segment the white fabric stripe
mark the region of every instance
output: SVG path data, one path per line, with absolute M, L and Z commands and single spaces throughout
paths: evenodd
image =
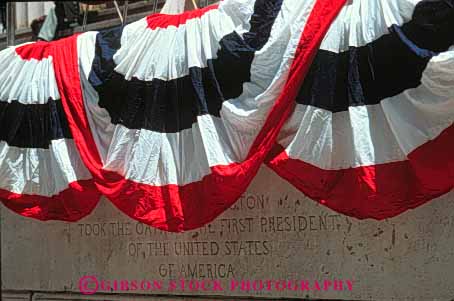
M 207 60 L 215 59 L 220 46 L 219 41 L 228 34 L 233 32 L 235 28 L 231 19 L 218 9 L 213 9 L 204 14 L 201 18 L 190 19 L 186 23 L 178 27 L 172 26 L 165 28 L 149 29 L 145 18 L 126 26 L 121 37 L 121 47 L 114 56 L 116 66 L 115 70 L 124 75 L 128 81 L 133 77 L 146 81 L 150 81 L 154 79 L 169 80 L 180 78 L 189 74 L 189 67 L 207 67 Z
M 347 111 L 335 113 L 314 107 L 298 104 L 290 121 L 285 127 L 278 142 L 283 146 L 287 146 L 286 151 L 290 158 L 301 160 L 323 169 L 333 170 L 405 160 L 405 156 L 397 144 L 380 106 L 366 106 L 352 107 Z
M 91 69 L 93 61 L 95 56 L 96 44 L 96 37 L 99 32 L 91 31 L 80 34 L 77 38 L 77 47 L 79 63 L 79 67 L 81 70 L 81 78 L 83 73 L 86 79 L 88 79 Z
M 392 24 L 401 25 L 411 20 L 414 9 L 418 2 L 423 0 L 354 0 L 344 7 L 336 19 L 332 24 L 321 45 L 320 49 L 326 50 L 337 53 L 348 50 L 348 46 L 355 47 L 363 46 L 377 39 L 385 34 L 389 33 L 388 29 Z
M 348 111 L 335 113 L 310 106 L 298 105 L 295 112 L 280 134 L 279 143 L 286 148 L 286 152 L 291 158 L 301 160 L 323 169 L 332 170 L 394 162 L 406 160 L 408 154 L 425 143 L 435 138 L 445 129 L 453 124 L 454 119 L 454 53 L 453 49 L 432 59 L 423 74 L 422 83 L 418 88 L 410 89 L 393 97 L 383 100 L 380 104 L 367 106 L 350 107 Z
M 186 0 L 166 0 L 163 7 L 162 8 L 160 13 L 163 14 L 178 14 L 183 13 L 185 8 L 185 4 Z
M 209 115 L 203 115 L 198 118 L 198 122 L 194 124 L 192 128 L 176 133 L 160 133 L 147 130 L 133 130 L 117 125 L 104 169 L 116 172 L 135 182 L 159 186 L 170 184 L 184 185 L 201 180 L 205 176 L 211 173 L 210 166 L 226 165 L 236 162 L 233 154 L 229 151 L 228 138 L 221 135 L 226 133 L 222 128 L 222 123 L 220 119 Z
M 24 45 L 9 48 L 0 52 L 0 101 L 9 102 L 15 100 L 25 104 L 43 104 L 47 103 L 49 98 L 56 100 L 60 98 L 56 81 L 51 57 L 45 58 L 39 61 L 35 59 L 25 60 L 15 53 L 15 48 L 19 47 Z
M 0 145 L 0 188 L 18 194 L 30 194 L 50 197 L 56 195 L 69 187 L 69 183 L 80 180 L 84 180 L 91 179 L 91 175 L 85 167 L 81 160 L 73 140 L 63 139 L 53 140 L 49 149 L 38 149 L 11 147 L 1 140 Z

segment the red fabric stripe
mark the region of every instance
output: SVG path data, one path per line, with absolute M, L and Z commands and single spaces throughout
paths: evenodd
M 23 216 L 43 220 L 52 220 L 77 221 L 91 213 L 96 206 L 100 198 L 100 194 L 97 190 L 92 180 L 83 180 L 71 183 L 68 188 L 61 192 L 57 195 L 50 197 L 36 195 L 18 194 L 7 191 L 0 188 L 0 200 L 6 207 Z
M 40 41 L 33 43 L 28 44 L 15 48 L 15 52 L 24 60 L 29 60 L 33 59 L 40 60 L 47 58 L 53 54 L 55 50 L 55 46 L 59 47 L 72 39 L 77 37 L 80 34 L 78 33 L 71 37 L 52 42 Z
M 38 42 L 21 46 L 16 48 L 15 51 L 23 60 L 29 60 L 33 59 L 40 60 L 47 58 L 51 55 L 50 54 L 49 42 L 39 41 Z
M 106 185 L 99 185 L 101 192 L 109 198 L 116 207 L 132 218 L 165 231 L 180 232 L 200 227 L 210 222 L 234 204 L 237 199 L 243 194 L 256 172 L 254 167 L 247 166 L 243 163 L 211 168 L 212 173 L 200 181 L 181 186 L 175 185 L 154 186 L 140 183 L 126 179 L 122 176 L 112 172 L 104 171 L 104 175 L 110 182 Z
M 276 146 L 268 164 L 274 171 L 312 199 L 338 212 L 361 219 L 367 218 L 382 219 L 393 217 L 409 209 L 415 208 L 427 202 L 452 190 L 454 186 L 454 126 L 450 126 L 435 139 L 421 146 L 409 154 L 407 161 L 396 162 L 384 164 L 339 170 L 324 170 L 302 161 L 290 158 L 281 146 Z
M 96 144 L 90 130 L 90 126 L 86 115 L 81 86 L 78 60 L 77 43 L 77 36 L 73 36 L 60 40 L 53 43 L 53 53 L 54 55 L 53 62 L 56 80 L 59 91 L 62 101 L 62 105 L 65 111 L 69 127 L 71 130 L 77 148 L 85 165 L 95 178 L 102 178 L 102 163 L 101 158 L 97 150 Z
M 60 53 L 54 61 L 54 67 L 63 104 L 74 139 L 84 162 L 95 177 L 98 188 L 121 210 L 133 218 L 147 224 L 165 230 L 178 232 L 199 227 L 209 222 L 237 201 L 252 180 L 273 144 L 283 124 L 290 114 L 296 93 L 323 38 L 331 23 L 344 4 L 346 0 L 318 0 L 315 5 L 307 22 L 290 71 L 290 76 L 282 94 L 275 103 L 246 160 L 240 164 L 212 167 L 212 173 L 198 182 L 183 186 L 171 185 L 156 187 L 136 183 L 112 172 L 102 171 L 102 163 L 87 120 L 79 78 L 76 41 L 59 48 Z
M 218 4 L 212 5 L 199 9 L 185 12 L 181 14 L 174 15 L 162 14 L 154 14 L 147 16 L 146 20 L 148 24 L 148 28 L 153 30 L 159 28 L 166 28 L 172 26 L 178 27 L 184 24 L 189 20 L 201 17 L 208 12 L 215 9 L 218 9 L 219 5 Z

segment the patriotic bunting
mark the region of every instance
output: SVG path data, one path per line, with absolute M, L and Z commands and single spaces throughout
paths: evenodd
M 100 195 L 95 186 L 90 173 L 82 162 L 72 137 L 62 105 L 60 94 L 56 83 L 49 43 L 35 43 L 14 48 L 10 48 L 0 52 L 0 194 L 0 198 L 7 207 L 22 215 L 43 220 L 55 219 L 71 221 L 75 221 L 89 214 L 98 202 Z
M 450 48 L 454 43 L 450 28 L 454 28 L 454 1 L 398 1 L 361 0 L 348 3 L 344 0 L 226 0 L 217 5 L 177 15 L 154 14 L 124 27 L 84 33 L 51 43 L 34 43 L 0 51 L 0 197 L 5 205 L 23 215 L 41 219 L 77 220 L 91 212 L 102 194 L 124 213 L 139 221 L 164 230 L 179 232 L 203 226 L 235 203 L 264 163 L 311 198 L 339 212 L 359 218 L 386 219 L 452 190 L 454 182 L 454 49 Z
M 454 183 L 454 50 L 446 51 L 454 42 L 454 36 L 449 28 L 454 28 L 454 1 L 421 1 L 415 6 L 410 1 L 355 1 L 350 5 L 345 6 L 325 37 L 308 74 L 295 100 L 297 104 L 293 115 L 283 130 L 272 159 L 267 163 L 273 170 L 311 198 L 339 212 L 358 218 L 370 218 L 381 219 L 391 217 L 450 191 Z

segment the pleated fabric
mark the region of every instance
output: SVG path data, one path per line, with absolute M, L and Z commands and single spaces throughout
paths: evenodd
M 229 0 L 213 6 L 175 16 L 155 14 L 122 28 L 83 34 L 78 39 L 79 66 L 83 97 L 68 96 L 69 115 L 79 118 L 83 113 L 91 127 L 83 131 L 76 122 L 72 130 L 83 160 L 95 177 L 99 190 L 121 210 L 134 219 L 167 231 L 182 231 L 199 227 L 209 222 L 234 204 L 250 183 L 272 147 L 281 127 L 291 112 L 296 92 L 325 33 L 345 1 L 303 1 L 295 0 L 251 1 Z M 80 112 L 75 112 L 74 106 L 82 108 Z
M 454 183 L 454 48 L 450 48 L 454 43 L 454 1 L 390 1 L 360 0 L 344 7 L 326 35 L 307 76 L 296 98 L 296 109 L 282 131 L 268 164 L 273 170 L 311 198 L 339 212 L 358 218 L 370 218 L 381 219 L 392 217 L 450 191 Z
M 0 53 L 0 200 L 5 206 L 22 215 L 42 220 L 57 220 L 75 221 L 89 214 L 98 203 L 100 195 L 88 170 L 81 160 L 70 131 L 62 104 L 54 73 L 52 51 L 49 43 L 32 43 L 32 44 L 8 48 Z

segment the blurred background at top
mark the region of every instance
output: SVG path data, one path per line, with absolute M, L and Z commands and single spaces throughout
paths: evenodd
M 218 2 L 218 0 L 151 0 L 139 1 L 135 0 L 125 1 L 39 1 L 17 2 L 0 0 L 0 50 L 9 45 L 15 45 L 36 40 L 50 41 L 65 37 L 77 32 L 92 30 L 99 30 L 136 21 L 152 13 L 160 13 L 173 14 L 206 6 Z

